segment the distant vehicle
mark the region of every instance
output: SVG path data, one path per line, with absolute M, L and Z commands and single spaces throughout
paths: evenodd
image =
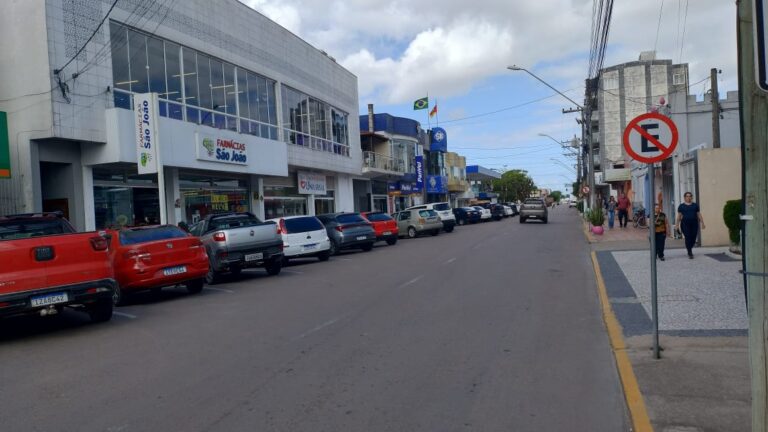
M 394 214 L 393 216 L 397 222 L 399 235 L 406 236 L 409 238 L 414 238 L 423 233 L 429 233 L 433 236 L 437 236 L 443 228 L 443 224 L 435 210 L 421 209 L 419 210 L 405 210 Z
M 58 213 L 36 213 L 0 217 L 0 261 L 3 269 L 0 278 L 0 317 L 28 314 L 37 314 L 41 316 L 58 314 L 64 307 L 72 307 L 88 313 L 93 322 L 109 321 L 112 317 L 115 288 L 114 272 L 109 257 L 109 242 L 104 232 L 91 232 L 79 233 Z
M 492 219 L 492 214 L 490 209 L 485 208 L 481 206 L 472 206 L 472 208 L 476 209 L 480 214 L 480 220 L 484 222 Z
M 448 233 L 452 232 L 456 224 L 456 220 L 449 202 L 436 202 L 438 203 L 433 203 L 409 207 L 404 210 L 417 210 L 421 209 L 434 210 L 438 215 L 443 223 L 443 230 Z
M 377 241 L 386 241 L 388 245 L 396 245 L 398 238 L 398 230 L 396 221 L 389 215 L 383 212 L 365 212 L 360 214 L 373 225 Z
M 530 218 L 540 219 L 545 225 L 548 221 L 548 211 L 544 200 L 539 198 L 529 198 L 524 201 L 519 215 L 520 223 L 525 223 Z
M 278 231 L 283 241 L 283 264 L 286 264 L 291 258 L 310 257 L 316 257 L 321 261 L 327 261 L 331 255 L 331 244 L 324 225 L 316 216 L 287 216 L 268 220 L 274 222 L 278 225 Z
M 505 212 L 504 207 L 500 204 L 488 204 L 487 207 L 491 212 L 492 218 L 493 220 L 498 221 L 502 220 L 505 216 Z
M 190 294 L 202 292 L 206 275 L 209 269 L 209 263 L 207 254 L 201 240 L 173 225 L 152 226 L 129 228 L 117 231 L 110 231 L 110 255 L 117 283 L 115 303 L 120 305 L 126 293 L 184 284 Z
M 515 203 L 508 203 L 507 205 L 512 208 L 513 214 L 512 216 L 518 215 L 519 213 L 519 208 L 517 204 Z
M 206 283 L 214 284 L 219 281 L 221 274 L 228 272 L 239 274 L 243 268 L 264 267 L 269 275 L 275 275 L 280 274 L 283 256 L 283 241 L 277 230 L 277 225 L 273 222 L 263 222 L 250 212 L 233 212 L 209 215 L 204 219 L 190 227 L 190 232 L 201 239 L 209 258 L 209 270 L 206 276 Z
M 578 201 L 570 199 L 572 200 L 568 200 L 568 207 L 571 208 L 572 208 L 577 206 L 577 202 Z
M 475 223 L 480 222 L 481 212 L 476 209 L 472 207 L 460 207 L 458 208 L 454 208 L 453 212 L 458 225 L 464 225 L 468 223 Z
M 512 208 L 508 205 L 503 205 L 504 213 L 504 217 L 510 217 L 514 215 L 514 212 Z
M 376 240 L 376 234 L 370 222 L 369 222 L 358 213 L 331 213 L 316 216 L 324 225 L 331 244 L 331 254 L 335 256 L 341 249 L 359 248 L 366 252 L 371 251 Z

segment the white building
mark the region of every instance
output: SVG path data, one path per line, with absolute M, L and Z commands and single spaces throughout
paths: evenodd
M 167 223 L 193 222 L 211 212 L 248 209 L 262 217 L 354 210 L 355 185 L 360 184 L 362 163 L 357 116 L 357 78 L 327 55 L 237 0 L 189 0 L 182 2 L 149 2 L 142 0 L 120 0 L 102 23 L 113 2 L 109 0 L 31 0 L 6 3 L 0 22 L 0 47 L 5 56 L 0 66 L 0 110 L 8 113 L 11 164 L 11 179 L 0 179 L 0 214 L 62 210 L 80 230 L 159 221 L 162 205 L 167 211 Z M 149 92 L 159 94 L 159 157 L 165 178 L 165 203 L 160 203 L 157 174 L 138 175 L 135 124 L 131 95 Z M 239 148 L 246 161 L 216 159 L 214 151 L 234 148 Z M 301 192 L 298 177 L 308 175 L 320 189 Z

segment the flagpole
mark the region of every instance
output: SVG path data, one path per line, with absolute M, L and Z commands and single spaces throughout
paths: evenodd
M 428 130 L 431 129 L 431 124 L 429 114 L 429 94 L 427 90 L 427 107 L 426 111 L 427 117 L 428 126 Z
M 435 115 L 436 117 L 436 124 L 439 128 L 439 110 L 437 100 L 436 98 L 435 103 L 434 105 L 436 109 Z

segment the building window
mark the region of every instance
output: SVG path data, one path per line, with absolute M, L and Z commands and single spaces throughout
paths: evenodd
M 132 93 L 157 92 L 163 101 L 160 112 L 161 116 L 254 135 L 276 140 L 278 136 L 275 94 L 276 82 L 231 64 L 168 41 L 144 34 L 112 21 L 110 27 L 114 96 L 114 107 L 130 109 Z
M 672 79 L 673 77 L 672 81 L 673 85 L 682 85 L 686 84 L 685 74 L 683 73 L 674 73 Z
M 234 178 L 225 178 L 208 176 L 189 173 L 179 173 L 179 186 L 182 198 L 185 219 L 189 223 L 195 223 L 211 214 L 226 212 L 240 212 L 249 210 L 249 192 L 246 180 Z
M 316 150 L 329 152 L 349 157 L 349 148 L 347 126 L 347 115 L 323 102 L 310 97 L 287 86 L 282 86 L 282 102 L 284 133 L 284 141 L 288 143 L 311 148 Z
M 614 90 L 618 89 L 619 85 L 617 76 L 611 76 L 607 77 L 603 77 L 603 89 L 606 90 Z

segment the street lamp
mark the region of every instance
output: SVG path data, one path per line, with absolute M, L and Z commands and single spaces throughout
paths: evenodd
M 578 107 L 578 109 L 581 113 L 581 121 L 577 120 L 582 127 L 582 137 L 587 146 L 589 161 L 587 173 L 588 176 L 587 180 L 590 187 L 589 198 L 590 209 L 594 203 L 594 161 L 591 134 L 591 109 L 587 110 L 586 119 L 585 116 L 585 107 L 570 98 L 531 72 L 524 68 L 514 65 L 506 67 L 513 71 L 523 71 L 530 75 Z M 572 112 L 571 110 L 567 111 L 563 109 L 563 113 Z

